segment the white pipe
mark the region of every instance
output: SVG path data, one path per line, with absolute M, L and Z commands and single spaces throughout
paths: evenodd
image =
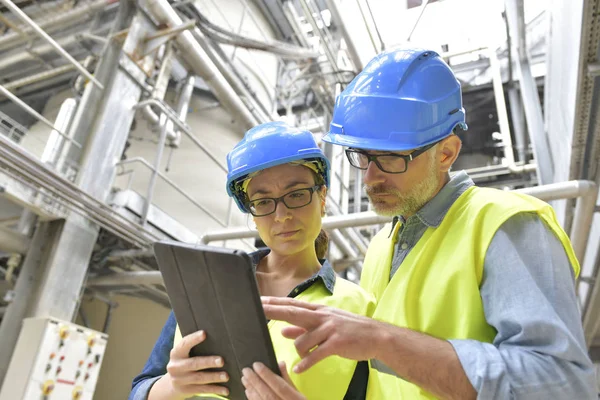
M 591 181 L 569 181 L 554 184 L 516 190 L 517 192 L 531 195 L 545 201 L 560 199 L 581 197 L 576 208 L 571 238 L 576 255 L 579 260 L 583 260 L 590 228 L 590 222 L 594 212 L 597 193 L 597 185 Z M 331 236 L 332 241 L 345 253 L 351 258 L 357 258 L 358 255 L 336 228 L 341 228 L 353 226 L 372 225 L 388 222 L 391 218 L 378 216 L 372 211 L 340 216 L 323 218 L 323 229 L 333 229 Z M 162 277 L 159 271 L 145 271 L 141 272 L 126 272 L 88 279 L 88 286 L 111 286 L 149 284 L 163 284 Z M 200 242 L 204 244 L 215 241 L 258 237 L 258 232 L 244 227 L 239 227 L 208 233 L 201 237 Z M 147 256 L 151 254 L 149 250 L 131 251 L 116 254 L 112 257 L 124 257 Z
M 39 82 L 48 79 L 70 72 L 76 69 L 75 65 L 69 64 L 48 70 L 13 81 L 6 84 L 5 87 L 8 90 L 13 90 Z
M 352 258 L 354 259 L 358 257 L 358 253 L 354 249 L 346 240 L 339 230 L 334 230 L 330 232 L 332 241 L 346 257 Z
M 364 67 L 359 55 L 356 45 L 354 41 L 351 37 L 345 23 L 339 7 L 337 1 L 338 0 L 326 0 L 327 7 L 330 11 L 333 18 L 341 30 L 342 35 L 346 44 L 349 56 L 357 71 L 361 71 Z
M 489 48 L 488 53 L 492 75 L 493 87 L 500 131 L 504 148 L 504 155 L 508 165 L 515 165 L 514 151 L 511 137 L 507 111 L 502 80 L 500 66 L 496 52 L 493 48 Z
M 52 122 L 48 120 L 12 93 L 4 87 L 5 86 L 0 85 L 0 93 L 1 93 L 23 109 L 38 120 L 54 130 L 63 137 L 69 141 L 78 148 L 81 149 L 82 147 L 80 144 L 74 141 L 68 136 L 63 132 L 55 127 Z
M 545 201 L 561 199 L 567 199 L 590 195 L 596 185 L 592 181 L 569 181 L 542 186 L 538 186 L 515 190 L 515 192 L 527 194 Z M 356 213 L 345 215 L 330 216 L 323 218 L 322 228 L 327 230 L 334 229 L 383 224 L 389 222 L 393 218 L 380 216 L 371 210 L 366 212 Z M 246 227 L 236 227 L 207 233 L 200 238 L 200 242 L 205 244 L 216 241 L 258 237 L 258 232 L 250 230 Z M 580 234 L 586 232 L 580 232 L 578 237 L 586 237 Z M 588 208 L 593 210 L 592 206 Z
M 106 276 L 94 277 L 87 279 L 87 287 L 96 286 L 112 286 L 135 285 L 150 285 L 163 284 L 163 280 L 160 271 L 134 271 L 132 272 L 124 272 L 111 274 Z
M 78 23 L 83 19 L 89 18 L 98 11 L 103 9 L 107 6 L 118 1 L 112 0 L 97 0 L 90 2 L 81 2 L 82 5 L 67 11 L 61 12 L 56 12 L 48 17 L 34 21 L 35 24 L 41 28 L 47 30 L 64 29 Z M 0 52 L 9 48 L 25 42 L 27 37 L 22 35 L 17 32 L 12 32 L 0 37 Z M 32 30 L 28 27 L 22 26 L 19 28 L 26 34 Z
M 53 129 L 46 143 L 41 159 L 42 162 L 47 163 L 56 167 L 57 171 L 61 170 L 64 160 L 59 159 L 63 143 L 62 139 L 57 131 Z M 73 98 L 67 98 L 62 103 L 55 121 L 55 124 L 61 131 L 68 132 L 70 124 L 77 108 L 77 101 Z
M 45 40 L 60 54 L 72 64 L 84 75 L 98 87 L 103 90 L 104 86 L 80 64 L 42 29 L 32 20 L 17 6 L 10 0 L 0 0 L 9 9 L 20 18 L 36 32 L 41 37 Z
M 180 120 L 184 122 L 186 121 L 188 112 L 189 104 L 192 96 L 195 83 L 195 75 L 189 75 L 186 79 L 181 90 L 176 110 Z M 181 137 L 181 131 L 176 129 L 174 138 L 170 139 L 173 146 L 179 146 L 180 141 Z
M 0 226 L 0 251 L 10 253 L 25 254 L 27 251 L 29 246 L 30 240 L 28 237 L 10 229 Z
M 222 105 L 230 112 L 233 113 L 234 118 L 240 121 L 244 129 L 249 129 L 257 124 L 257 121 L 237 95 L 233 89 L 223 76 L 215 65 L 189 31 L 185 31 L 177 35 L 175 39 L 181 51 L 181 55 L 194 71 L 197 75 L 201 76 Z M 149 11 L 159 24 L 166 24 L 170 26 L 175 27 L 182 24 L 182 20 L 166 0 L 146 0 L 145 3 Z

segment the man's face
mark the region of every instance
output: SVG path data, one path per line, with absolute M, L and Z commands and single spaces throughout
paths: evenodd
M 398 174 L 392 174 L 381 171 L 374 162 L 370 163 L 363 176 L 364 188 L 376 213 L 385 216 L 399 216 L 410 217 L 420 210 L 428 201 L 432 199 L 439 190 L 442 178 L 439 169 L 437 153 L 437 146 L 435 146 L 408 162 L 406 172 Z M 367 151 L 372 155 L 384 153 L 375 151 Z M 412 152 L 397 152 L 406 156 Z

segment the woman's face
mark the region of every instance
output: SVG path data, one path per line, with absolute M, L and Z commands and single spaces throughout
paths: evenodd
M 324 204 L 322 199 L 326 189 L 322 187 L 319 191 L 313 192 L 311 202 L 302 208 L 288 209 L 281 200 L 277 203 L 275 212 L 269 215 L 254 218 L 260 237 L 273 252 L 283 255 L 292 255 L 310 249 L 314 249 L 314 242 L 321 229 L 321 217 Z M 251 180 L 248 186 L 247 193 L 250 201 L 266 198 L 278 198 L 295 190 L 315 187 L 315 176 L 309 168 L 299 165 L 284 164 L 265 169 Z

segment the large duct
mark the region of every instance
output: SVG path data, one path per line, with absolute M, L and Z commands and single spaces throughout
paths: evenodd
M 235 119 L 240 121 L 245 129 L 249 129 L 259 123 L 238 96 L 234 90 L 211 60 L 207 54 L 202 48 L 191 32 L 185 30 L 174 39 L 181 51 L 181 56 L 189 65 L 193 69 L 194 73 L 202 77 L 217 99 L 228 111 L 232 113 Z M 150 14 L 161 24 L 166 24 L 170 26 L 178 26 L 182 24 L 182 20 L 166 0 L 146 0 L 145 3 Z

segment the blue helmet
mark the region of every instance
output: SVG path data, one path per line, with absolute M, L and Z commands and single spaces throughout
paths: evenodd
M 234 199 L 239 209 L 243 212 L 249 212 L 246 207 L 246 195 L 242 184 L 250 174 L 270 167 L 293 162 L 304 161 L 315 165 L 314 170 L 323 177 L 325 185 L 329 187 L 329 173 L 330 167 L 329 162 L 317 144 L 313 135 L 310 131 L 298 129 L 283 122 L 269 122 L 257 126 L 246 132 L 243 139 L 227 154 L 227 161 L 228 171 L 226 188 L 228 195 Z
M 435 51 L 419 49 L 394 49 L 382 53 L 372 59 L 337 98 L 329 131 L 323 140 L 330 143 L 362 149 L 397 151 L 412 150 L 438 141 L 451 134 L 457 126 L 466 131 L 465 111 L 462 105 L 461 88 L 451 69 Z

